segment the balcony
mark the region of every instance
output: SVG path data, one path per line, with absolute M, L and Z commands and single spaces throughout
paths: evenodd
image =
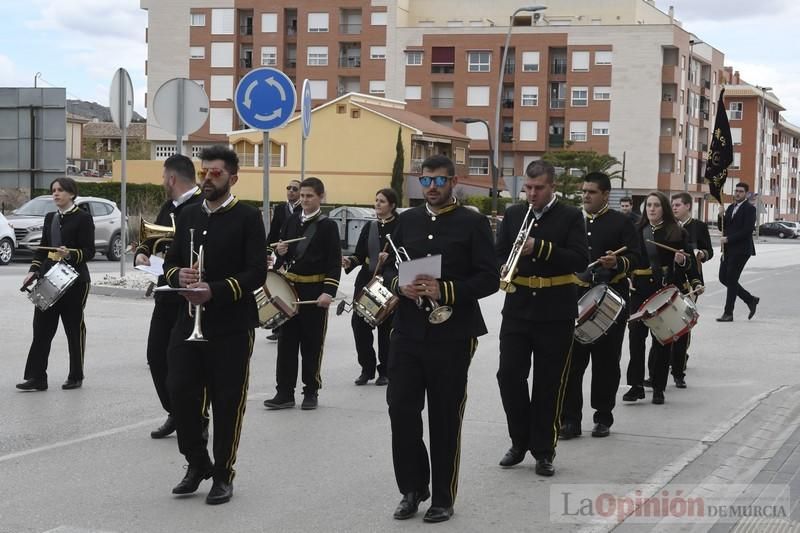
M 431 97 L 431 107 L 438 109 L 448 109 L 453 107 L 454 101 L 454 97 Z
M 362 32 L 362 23 L 349 23 L 347 24 L 339 24 L 339 34 L 356 35 Z
M 248 69 L 252 68 L 252 58 L 240 58 L 239 64 L 240 68 L 244 68 Z
M 564 134 L 548 134 L 548 147 L 555 148 L 563 148 L 564 144 Z
M 505 75 L 513 75 L 515 72 L 516 66 L 515 68 L 515 63 L 510 61 L 507 61 L 505 69 Z
M 550 74 L 555 75 L 567 75 L 567 62 L 566 58 L 558 58 L 552 60 L 550 66 Z
M 295 59 L 287 59 L 285 62 L 285 68 L 290 69 L 296 69 L 297 65 L 297 60 Z
M 678 103 L 671 101 L 661 101 L 661 111 L 660 118 L 676 118 L 679 113 Z
M 514 106 L 514 102 L 513 98 L 504 98 L 502 101 L 502 107 L 505 108 L 513 108 Z
M 338 61 L 338 66 L 342 68 L 359 68 L 361 65 L 361 56 L 350 56 L 348 57 L 340 57 Z
M 454 74 L 454 63 L 452 64 L 433 64 L 431 67 L 431 74 Z
M 681 79 L 681 76 L 678 65 L 663 65 L 662 68 L 662 83 L 679 83 Z
M 514 142 L 513 132 L 503 132 L 501 135 L 501 141 L 505 143 L 509 143 Z
M 566 99 L 562 98 L 551 98 L 550 103 L 550 109 L 564 109 L 565 107 Z

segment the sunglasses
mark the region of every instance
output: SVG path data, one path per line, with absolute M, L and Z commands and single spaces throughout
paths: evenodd
M 290 191 L 295 192 L 299 191 L 299 188 L 294 186 L 287 186 L 286 189 L 286 191 Z
M 222 169 L 218 169 L 214 168 L 210 169 L 204 168 L 197 171 L 197 178 L 204 179 L 208 173 L 213 178 L 217 178 L 223 175 L 225 171 Z
M 452 177 L 448 176 L 419 176 L 419 182 L 421 186 L 426 188 L 431 186 L 432 182 L 437 187 L 441 187 L 445 186 Z

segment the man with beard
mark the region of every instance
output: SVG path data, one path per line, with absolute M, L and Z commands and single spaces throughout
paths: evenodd
M 264 227 L 259 211 L 238 201 L 229 190 L 238 180 L 239 161 L 234 151 L 215 145 L 200 152 L 203 202 L 184 209 L 177 221 L 176 234 L 165 261 L 165 277 L 170 287 L 194 289 L 180 293 L 194 306 L 195 317 L 201 312 L 200 328 L 204 339 L 198 341 L 189 341 L 195 320 L 186 313 L 180 313 L 170 339 L 168 381 L 173 413 L 176 419 L 179 449 L 189 462 L 185 477 L 171 492 L 181 495 L 195 492 L 202 481 L 213 476 L 213 485 L 206 499 L 207 504 L 221 504 L 230 500 L 233 493 L 234 466 L 245 408 L 249 374 L 249 364 L 258 317 L 252 291 L 264 285 L 267 269 L 267 246 Z M 205 391 L 209 393 L 213 416 L 213 465 L 202 437 L 203 428 L 200 416 Z M 201 246 L 203 250 L 203 270 L 194 262 Z M 190 230 L 193 230 L 194 249 L 191 249 Z
M 155 293 L 155 304 L 150 324 L 147 347 L 147 360 L 155 388 L 161 404 L 167 414 L 167 418 L 161 426 L 149 434 L 155 439 L 164 438 L 175 431 L 175 419 L 172 413 L 167 386 L 167 350 L 171 331 L 180 313 L 186 313 L 186 303 L 178 294 L 162 293 Z M 190 158 L 176 153 L 164 162 L 162 177 L 167 200 L 162 206 L 155 220 L 155 224 L 167 227 L 173 226 L 174 222 L 185 207 L 202 202 L 203 198 L 200 188 L 195 184 L 195 167 Z M 159 249 L 154 249 L 157 238 L 154 237 L 141 242 L 135 252 L 134 265 L 150 265 L 150 256 L 154 254 L 165 254 L 167 247 L 160 243 Z M 168 284 L 162 274 L 157 281 L 158 287 Z
M 429 275 L 417 275 L 411 283 L 398 287 L 399 278 L 393 277 L 391 289 L 401 295 L 393 324 L 388 370 L 389 383 L 387 395 L 391 425 L 394 469 L 398 487 L 403 497 L 394 513 L 395 520 L 409 519 L 416 514 L 419 504 L 432 496 L 432 503 L 424 517 L 425 522 L 443 522 L 452 517 L 458 482 L 461 426 L 465 407 L 468 368 L 477 345 L 477 337 L 487 332 L 477 300 L 496 292 L 499 282 L 498 270 L 492 254 L 492 239 L 488 219 L 460 205 L 452 195 L 458 181 L 452 161 L 444 156 L 434 156 L 423 161 L 419 180 L 427 203 L 399 215 L 399 226 L 391 237 L 397 247 L 403 247 L 411 259 L 441 254 L 441 277 L 437 279 Z M 423 440 L 423 425 L 421 416 L 427 394 L 431 458 Z

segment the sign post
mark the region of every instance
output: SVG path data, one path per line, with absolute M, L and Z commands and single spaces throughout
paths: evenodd
M 251 71 L 241 79 L 236 88 L 234 102 L 237 113 L 243 122 L 252 128 L 263 131 L 263 189 L 262 215 L 266 232 L 269 232 L 270 219 L 269 214 L 269 169 L 271 157 L 271 151 L 269 143 L 269 131 L 285 124 L 291 117 L 296 107 L 297 97 L 294 85 L 289 77 L 278 69 L 263 67 Z
M 109 98 L 109 104 L 112 120 L 120 129 L 121 134 L 121 222 L 120 243 L 121 247 L 120 270 L 120 276 L 124 279 L 126 266 L 127 232 L 127 217 L 126 186 L 127 182 L 126 169 L 127 145 L 127 129 L 131 121 L 133 113 L 133 89 L 130 76 L 125 69 L 119 67 L 112 80 Z M 112 240 L 108 246 L 114 245 Z
M 302 124 L 301 157 L 301 166 L 300 177 L 301 181 L 305 179 L 305 168 L 306 140 L 310 134 L 311 124 L 311 107 L 312 105 L 310 83 L 308 79 L 305 79 L 303 83 L 301 108 Z

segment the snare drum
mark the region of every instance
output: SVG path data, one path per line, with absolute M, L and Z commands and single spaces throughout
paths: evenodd
M 268 271 L 265 286 L 254 291 L 254 295 L 258 312 L 259 325 L 266 329 L 275 329 L 293 317 L 298 313 L 298 297 L 294 288 L 280 273 L 273 271 Z
M 655 293 L 646 300 L 635 314 L 631 316 L 631 320 L 641 320 L 646 324 L 660 344 L 665 345 L 671 344 L 689 332 L 697 322 L 699 315 L 695 303 L 689 298 L 683 295 L 675 285 L 668 285 Z
M 353 302 L 353 306 L 356 312 L 372 327 L 377 327 L 390 316 L 399 303 L 399 298 L 383 285 L 381 279 L 378 277 L 369 282 L 356 296 Z
M 574 335 L 576 340 L 582 344 L 592 344 L 605 335 L 616 321 L 625 307 L 625 300 L 611 288 L 603 283 L 593 287 L 581 297 L 578 303 L 578 316 Z
M 79 275 L 73 267 L 66 263 L 61 261 L 54 264 L 47 272 L 44 276 L 39 279 L 33 288 L 28 292 L 28 297 L 40 310 L 44 311 L 52 307 L 77 280 Z

